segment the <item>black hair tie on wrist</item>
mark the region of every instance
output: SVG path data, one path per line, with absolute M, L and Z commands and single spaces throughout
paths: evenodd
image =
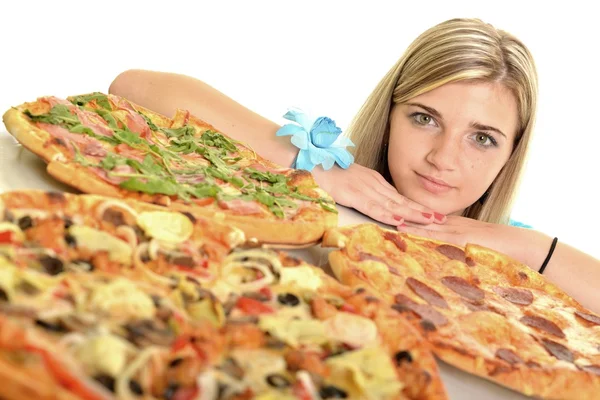
M 547 265 L 551 258 L 556 246 L 558 239 L 559 238 L 555 237 L 552 242 L 550 249 L 547 256 L 538 272 L 542 275 Z

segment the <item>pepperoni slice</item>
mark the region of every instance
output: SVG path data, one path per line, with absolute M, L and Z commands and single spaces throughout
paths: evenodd
M 483 300 L 485 296 L 485 292 L 465 279 L 455 276 L 447 276 L 441 279 L 441 281 L 444 285 L 461 296 L 467 299 L 475 301 L 479 301 Z
M 515 304 L 522 305 L 528 305 L 532 303 L 534 298 L 532 292 L 527 289 L 519 288 L 506 287 L 502 287 L 498 286 L 493 288 L 494 292 L 506 300 Z
M 567 361 L 572 363 L 574 360 L 574 356 L 572 352 L 565 346 L 561 344 L 548 339 L 542 338 L 542 344 L 549 353 L 555 357 L 560 360 Z
M 585 320 L 586 321 L 596 325 L 600 325 L 600 317 L 597 316 L 592 314 L 584 313 L 576 310 L 575 315 Z
M 436 326 L 442 326 L 447 324 L 448 322 L 447 318 L 442 314 L 433 308 L 427 305 L 417 303 L 404 294 L 399 294 L 395 296 L 396 303 L 391 307 L 400 312 L 407 310 L 413 311 L 420 317 L 424 320 L 427 320 L 432 323 Z
M 591 365 L 587 366 L 579 366 L 580 369 L 587 372 L 598 375 L 600 376 L 600 366 L 594 365 Z
M 436 291 L 425 284 L 411 277 L 406 279 L 406 284 L 420 297 L 430 304 L 445 309 L 449 309 L 448 305 L 444 298 Z
M 407 248 L 407 245 L 405 241 L 400 237 L 392 232 L 387 232 L 387 231 L 383 233 L 384 239 L 390 241 L 395 244 L 398 249 L 403 252 L 406 252 Z
M 465 252 L 461 249 L 457 247 L 450 245 L 444 244 L 437 246 L 436 250 L 447 257 L 453 260 L 457 260 L 466 263 L 466 257 Z
M 522 364 L 523 360 L 515 353 L 512 350 L 504 348 L 501 348 L 496 351 L 495 356 L 500 359 L 507 362 L 512 365 L 517 364 Z
M 536 316 L 530 316 L 528 315 L 521 318 L 520 321 L 524 324 L 543 331 L 560 338 L 565 338 L 565 335 L 562 331 L 560 327 L 553 322 L 542 317 Z
M 398 269 L 392 266 L 390 266 L 388 262 L 382 258 L 368 253 L 360 252 L 359 255 L 359 260 L 362 261 L 370 260 L 371 261 L 375 261 L 383 264 L 387 266 L 389 272 L 394 275 L 398 276 L 402 276 L 398 270 Z
M 502 312 L 493 307 L 490 306 L 482 302 L 475 302 L 467 299 L 463 299 L 463 304 L 465 304 L 471 311 L 475 312 L 482 311 L 489 312 L 493 312 L 503 316 L 506 314 Z

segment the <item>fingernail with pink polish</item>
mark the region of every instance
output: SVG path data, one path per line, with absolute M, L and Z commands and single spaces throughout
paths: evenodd
M 397 215 L 393 215 L 394 220 L 398 221 L 402 221 L 403 219 L 403 217 Z
M 428 219 L 432 217 L 432 214 L 430 213 L 422 212 L 422 215 L 426 218 Z
M 446 216 L 440 213 L 434 212 L 435 219 L 439 221 L 443 221 L 446 217 Z

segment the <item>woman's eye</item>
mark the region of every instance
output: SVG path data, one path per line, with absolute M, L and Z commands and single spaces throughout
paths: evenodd
M 418 124 L 423 125 L 428 125 L 434 122 L 433 118 L 429 115 L 421 113 L 415 113 L 414 115 L 413 113 L 413 118 Z
M 475 136 L 475 140 L 477 144 L 483 147 L 485 147 L 496 146 L 497 144 L 494 138 L 487 134 L 483 133 L 476 133 Z

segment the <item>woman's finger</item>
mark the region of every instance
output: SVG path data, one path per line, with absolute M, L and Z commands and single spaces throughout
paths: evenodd
M 430 225 L 426 227 L 419 227 L 412 225 L 402 224 L 397 226 L 397 231 L 408 233 L 413 235 L 427 238 L 444 242 L 452 243 L 458 245 L 465 245 L 462 242 L 462 235 L 455 231 L 447 231 L 439 229 L 436 225 Z M 436 230 L 430 229 L 428 228 L 434 228 L 434 226 Z
M 433 222 L 433 214 L 423 212 L 409 208 L 410 207 L 400 205 L 395 201 L 385 197 L 372 190 L 361 190 L 355 189 L 350 197 L 350 202 L 349 206 L 354 208 L 360 212 L 376 220 L 386 224 L 396 226 L 406 221 L 415 222 L 421 224 L 429 224 Z
M 387 197 L 389 203 L 385 206 L 392 212 L 394 212 L 402 207 L 407 207 L 413 210 L 419 211 L 423 213 L 428 223 L 434 222 L 435 223 L 445 223 L 446 219 L 446 216 L 405 197 L 398 193 L 397 189 L 391 185 L 386 181 L 375 180 L 374 179 L 372 189 Z

